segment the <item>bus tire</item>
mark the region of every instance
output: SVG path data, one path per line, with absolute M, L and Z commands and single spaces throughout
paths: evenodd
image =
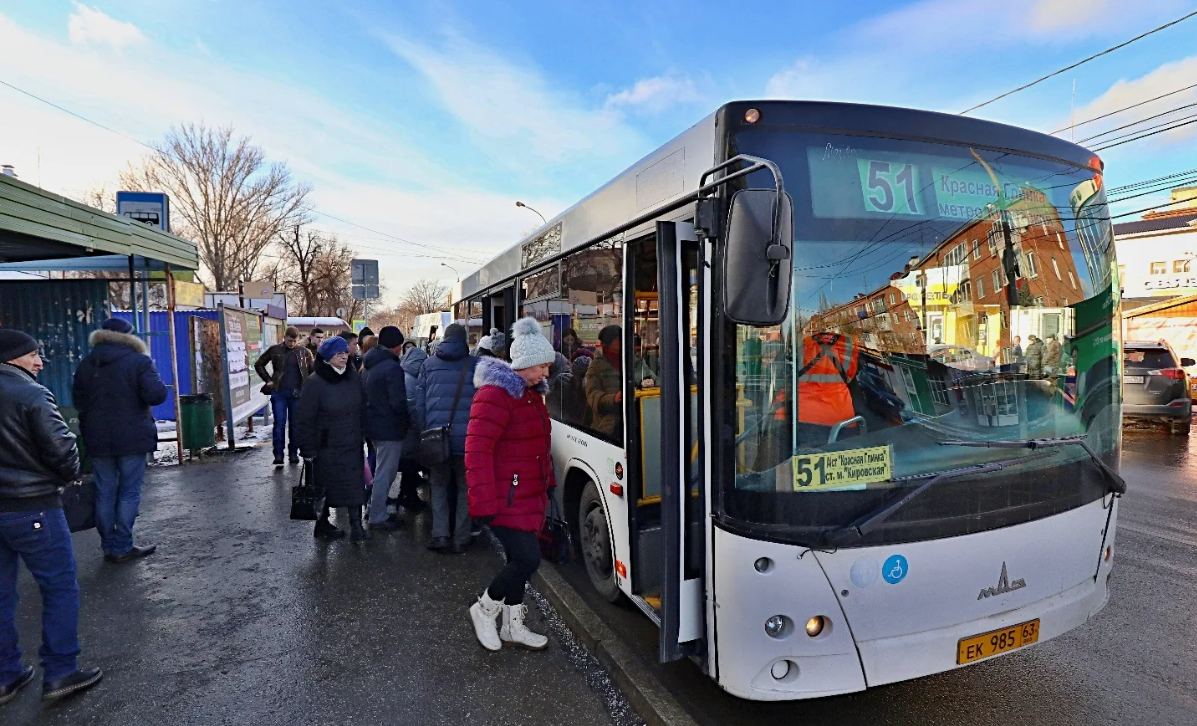
M 621 594 L 616 576 L 614 564 L 615 560 L 609 528 L 600 492 L 594 482 L 588 482 L 581 495 L 578 516 L 579 538 L 579 550 L 589 578 L 596 591 L 608 602 L 616 602 Z

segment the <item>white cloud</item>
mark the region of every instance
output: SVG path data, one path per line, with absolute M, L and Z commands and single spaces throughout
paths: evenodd
M 630 88 L 608 95 L 605 102 L 607 108 L 629 108 L 651 113 L 658 113 L 672 106 L 699 102 L 705 100 L 698 91 L 694 82 L 690 78 L 673 75 L 664 75 L 639 80 Z
M 1038 0 L 1030 10 L 1029 19 L 1032 28 L 1039 32 L 1047 32 L 1070 29 L 1077 24 L 1078 19 L 1101 17 L 1109 8 L 1110 0 Z
M 118 51 L 127 46 L 145 42 L 146 38 L 134 24 L 126 21 L 118 21 L 96 8 L 92 8 L 77 2 L 73 2 L 75 10 L 68 18 L 68 32 L 71 42 L 77 45 L 107 45 Z
M 46 63 L 13 65 L 4 80 L 132 137 L 149 141 L 160 139 L 170 126 L 186 121 L 203 121 L 210 125 L 230 124 L 264 148 L 269 159 L 288 162 L 298 179 L 311 183 L 317 209 L 388 234 L 477 257 L 466 249 L 496 252 L 516 241 L 527 225 L 526 212 L 515 208 L 509 191 L 485 189 L 469 176 L 471 169 L 456 169 L 436 161 L 422 145 L 405 136 L 403 126 L 345 106 L 305 89 L 199 55 L 188 45 L 177 51 L 147 40 L 134 59 L 121 54 L 93 53 L 86 47 L 37 35 L 0 13 L 0 44 L 11 57 L 48 59 Z M 14 163 L 22 180 L 74 197 L 99 182 L 114 185 L 119 170 L 148 151 L 143 147 L 1 86 L 0 139 L 4 140 L 1 163 Z M 360 246 L 363 256 L 379 257 L 381 271 L 393 296 L 419 277 L 443 278 L 449 274 L 429 250 L 389 240 L 366 240 L 377 235 L 320 217 L 319 227 L 345 233 L 347 244 Z M 542 199 L 541 212 L 553 214 L 565 205 Z M 450 261 L 464 275 L 468 266 Z
M 988 96 L 1011 85 L 1001 61 L 1019 52 L 1033 59 L 1036 48 L 1058 48 L 1062 42 L 1093 36 L 1124 41 L 1129 29 L 1148 30 L 1153 22 L 1174 17 L 1180 0 L 1156 0 L 1151 3 L 1112 3 L 1108 0 L 1007 0 L 998 11 L 990 0 L 924 0 L 863 20 L 833 34 L 826 46 L 843 49 L 814 56 L 806 55 L 777 71 L 765 84 L 768 96 L 780 98 L 807 98 L 934 106 L 953 112 L 971 104 L 960 105 L 963 96 Z
M 609 108 L 590 108 L 575 95 L 551 87 L 539 70 L 518 64 L 456 36 L 448 38 L 443 48 L 435 48 L 393 35 L 384 37 L 390 48 L 419 72 L 431 86 L 449 112 L 468 129 L 475 144 L 494 159 L 514 169 L 527 170 L 546 164 L 562 164 L 584 158 L 628 159 L 647 145 L 639 133 L 624 123 L 620 114 Z
M 1164 64 L 1142 77 L 1130 80 L 1120 79 L 1094 100 L 1075 111 L 1075 120 L 1082 121 L 1113 112 L 1192 85 L 1197 79 L 1197 55 L 1177 61 Z M 1181 93 L 1174 94 L 1091 124 L 1087 124 L 1075 129 L 1075 137 L 1079 143 L 1094 147 L 1135 131 L 1135 127 L 1113 131 L 1115 128 L 1189 104 L 1197 103 L 1197 89 L 1190 89 Z M 1197 136 L 1197 123 L 1161 133 L 1135 144 L 1148 144 L 1159 147 L 1172 146 Z M 1147 121 L 1138 128 L 1142 130 L 1152 126 L 1178 120 L 1195 112 L 1193 107 Z M 1069 122 L 1065 118 L 1057 126 L 1066 126 Z

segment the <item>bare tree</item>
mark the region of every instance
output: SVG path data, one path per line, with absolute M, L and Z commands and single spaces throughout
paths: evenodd
M 303 227 L 298 224 L 277 235 L 275 248 L 278 258 L 266 268 L 267 275 L 279 289 L 287 291 L 293 311 L 303 315 L 316 316 L 333 316 L 338 308 L 345 308 L 351 320 L 363 307 L 362 301 L 352 299 L 350 263 L 355 254 L 334 235 Z
M 264 151 L 245 136 L 235 137 L 233 127 L 210 128 L 200 123 L 172 128 L 153 153 L 138 166 L 131 165 L 119 177 L 123 189 L 166 192 L 171 198 L 173 231 L 198 243 L 201 262 L 217 291 L 231 289 L 239 280 L 253 279 L 263 254 L 281 231 L 307 220 L 306 198 L 310 187 L 294 182 L 286 163 L 266 163 Z
M 108 213 L 115 214 L 116 210 L 115 192 L 110 189 L 107 183 L 96 183 L 86 189 L 76 201 Z
M 444 310 L 448 304 L 449 287 L 435 280 L 425 278 L 417 280 L 401 295 L 399 308 L 413 316 Z

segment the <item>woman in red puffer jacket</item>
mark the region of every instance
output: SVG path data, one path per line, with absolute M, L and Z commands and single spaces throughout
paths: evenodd
M 474 381 L 477 392 L 473 400 L 467 432 L 465 461 L 470 515 L 487 521 L 506 551 L 507 563 L 469 610 L 479 642 L 489 650 L 498 651 L 504 642 L 535 650 L 547 648 L 548 638 L 525 628 L 523 598 L 526 584 L 541 562 L 537 534 L 544 525 L 550 489 L 555 486 L 551 450 L 551 425 L 544 399 L 548 370 L 556 355 L 550 343 L 541 335 L 539 323 L 533 318 L 523 318 L 514 325 L 509 350 L 511 364 L 496 358 L 478 359 Z M 496 628 L 496 619 L 502 611 L 502 628 Z

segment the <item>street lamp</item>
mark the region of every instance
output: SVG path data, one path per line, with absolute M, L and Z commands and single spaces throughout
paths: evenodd
M 547 225 L 547 221 L 543 214 L 534 209 L 520 201 L 516 201 L 515 204 L 516 207 L 525 208 L 541 217 L 543 225 Z
M 456 282 L 460 282 L 460 276 L 456 269 L 442 262 L 441 265 L 451 270 L 455 274 L 456 278 Z

